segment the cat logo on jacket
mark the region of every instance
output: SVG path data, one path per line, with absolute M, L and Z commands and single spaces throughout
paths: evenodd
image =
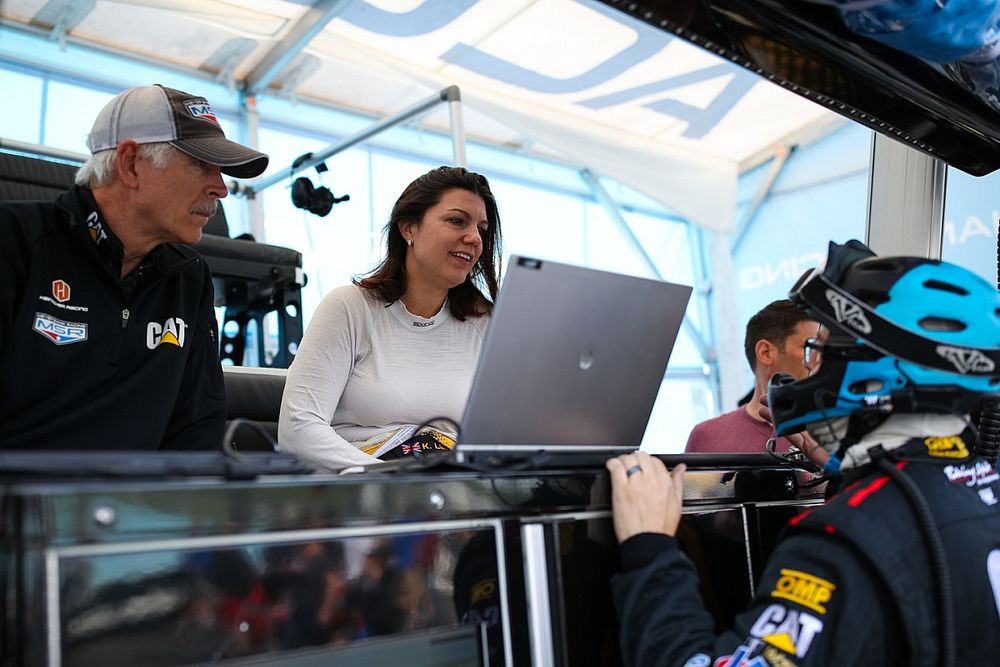
M 70 322 L 61 320 L 44 313 L 36 312 L 32 329 L 54 344 L 59 346 L 85 341 L 88 337 L 88 325 L 84 323 Z
M 146 343 L 148 349 L 152 350 L 162 345 L 172 345 L 183 348 L 185 340 L 185 332 L 188 325 L 180 317 L 167 318 L 162 324 L 154 321 L 147 324 Z
M 99 245 L 100 243 L 108 238 L 99 215 L 95 212 L 91 212 L 86 219 L 89 234 L 95 243 Z
M 790 609 L 781 604 L 772 604 L 765 608 L 750 629 L 750 634 L 790 655 L 802 658 L 806 656 L 813 641 L 822 631 L 824 627 L 823 621 L 808 613 Z

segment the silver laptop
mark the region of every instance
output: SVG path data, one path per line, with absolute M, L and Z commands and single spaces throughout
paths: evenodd
M 545 451 L 553 453 L 630 451 L 639 447 L 692 291 L 691 287 L 512 255 L 503 285 L 496 302 L 461 425 L 456 457 L 459 462 L 481 455 Z

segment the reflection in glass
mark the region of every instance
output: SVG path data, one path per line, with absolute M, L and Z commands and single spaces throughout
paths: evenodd
M 486 623 L 493 653 L 499 655 L 501 630 L 495 541 L 491 528 L 472 531 L 446 531 L 227 548 L 67 558 L 60 563 L 63 659 L 66 665 L 116 664 L 169 665 L 218 660 L 320 646 L 347 646 L 379 637 L 396 636 L 423 630 Z

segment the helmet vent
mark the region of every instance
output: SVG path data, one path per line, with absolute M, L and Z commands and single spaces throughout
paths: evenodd
M 858 289 L 853 291 L 856 298 L 865 303 L 871 307 L 876 307 L 890 300 L 886 291 L 870 289 Z
M 929 316 L 920 319 L 918 323 L 925 331 L 938 332 L 956 332 L 965 330 L 968 326 L 964 323 L 954 319 Z
M 855 382 L 848 387 L 848 391 L 853 394 L 868 394 L 880 391 L 884 385 L 882 381 L 875 379 L 868 379 Z
M 853 267 L 859 271 L 880 271 L 878 272 L 887 271 L 892 272 L 902 268 L 899 262 L 888 260 L 876 260 L 874 261 L 860 262 Z
M 928 280 L 923 283 L 924 287 L 931 289 L 935 289 L 948 292 L 963 296 L 970 294 L 967 290 L 959 286 L 936 280 Z

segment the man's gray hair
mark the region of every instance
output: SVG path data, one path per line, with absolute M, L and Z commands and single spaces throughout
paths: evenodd
M 77 172 L 75 178 L 76 184 L 92 188 L 109 184 L 114 178 L 114 169 L 116 150 L 107 150 L 92 155 Z M 144 144 L 140 146 L 140 155 L 146 159 L 150 160 L 155 168 L 162 169 L 167 166 L 169 159 L 175 148 L 167 142 Z

